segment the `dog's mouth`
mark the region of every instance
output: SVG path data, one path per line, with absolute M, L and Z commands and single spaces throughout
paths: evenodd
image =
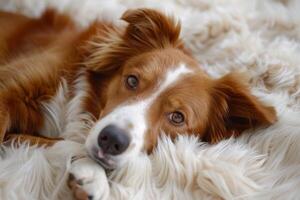
M 97 148 L 95 148 L 94 150 L 93 148 L 93 152 L 92 155 L 90 155 L 92 158 L 94 160 L 99 164 L 105 169 L 108 170 L 112 170 L 116 168 L 116 164 L 114 160 L 113 161 L 111 157 L 110 159 L 110 156 L 104 154 L 102 150 Z

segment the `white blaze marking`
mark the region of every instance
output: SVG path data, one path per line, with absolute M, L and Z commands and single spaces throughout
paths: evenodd
M 131 156 L 136 153 L 140 152 L 144 144 L 144 136 L 147 129 L 147 121 L 146 119 L 148 107 L 156 100 L 158 96 L 179 79 L 180 79 L 182 75 L 191 72 L 186 66 L 182 64 L 174 70 L 174 69 L 167 72 L 166 76 L 156 92 L 148 98 L 133 104 L 121 105 L 115 109 L 110 113 L 96 123 L 96 124 L 91 131 L 91 133 L 86 142 L 86 146 L 90 154 L 92 150 L 96 145 L 98 148 L 97 139 L 99 134 L 103 128 L 110 124 L 118 125 L 117 126 L 126 130 L 131 138 L 131 142 L 129 147 L 127 151 L 120 156 L 115 156 L 116 161 L 123 162 L 119 160 L 127 160 L 127 157 Z
M 171 85 L 179 79 L 181 75 L 191 72 L 189 69 L 187 69 L 185 65 L 179 65 L 181 66 L 177 68 L 173 71 L 168 71 L 168 72 L 164 81 L 160 87 L 158 89 L 156 93 L 155 93 L 146 100 L 147 101 L 149 101 L 149 103 L 153 102 L 159 95 Z

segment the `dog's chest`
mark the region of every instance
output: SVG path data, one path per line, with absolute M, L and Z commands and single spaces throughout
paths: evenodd
M 88 94 L 89 85 L 84 72 L 80 72 L 77 79 L 73 82 L 73 86 L 69 87 L 66 80 L 62 79 L 55 95 L 50 101 L 44 102 L 41 105 L 42 113 L 43 111 L 44 122 L 43 126 L 39 133 L 44 136 L 54 138 L 60 137 L 72 139 L 76 140 L 80 140 L 84 138 L 92 123 L 91 116 L 84 111 L 83 104 L 85 99 Z M 69 97 L 70 92 L 70 88 L 75 90 L 71 92 L 74 94 L 72 98 Z
M 68 86 L 65 80 L 66 79 L 62 79 L 58 88 L 55 95 L 50 101 L 44 102 L 41 104 L 42 114 L 43 112 L 44 123 L 42 129 L 38 132 L 42 135 L 48 137 L 53 137 L 51 138 L 59 137 L 61 133 L 65 130 L 66 120 L 66 118 L 68 114 L 68 101 L 69 97 L 68 92 L 69 94 Z

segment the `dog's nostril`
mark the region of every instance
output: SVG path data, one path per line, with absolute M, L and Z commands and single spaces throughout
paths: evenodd
M 105 134 L 102 138 L 101 136 L 101 140 L 106 141 L 107 141 L 108 138 Z
M 103 128 L 98 137 L 98 143 L 102 150 L 105 154 L 116 155 L 120 154 L 126 150 L 129 145 L 130 141 L 130 139 L 126 132 L 122 129 L 121 129 L 114 125 L 109 125 L 104 128 Z
M 114 147 L 118 152 L 119 150 L 120 149 L 118 144 L 115 144 Z

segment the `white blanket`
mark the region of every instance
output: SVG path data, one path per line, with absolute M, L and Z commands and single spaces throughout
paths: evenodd
M 253 93 L 263 101 L 276 107 L 279 119 L 277 123 L 268 128 L 250 132 L 237 139 L 230 139 L 213 146 L 197 142 L 197 138 L 180 137 L 173 143 L 167 138 L 162 138 L 155 153 L 150 156 L 142 155 L 129 163 L 121 170 L 109 175 L 108 180 L 110 184 L 109 195 L 109 199 L 226 199 L 299 199 L 300 193 L 300 45 L 300 0 L 294 0 L 148 0 L 4 0 L 0 0 L 0 9 L 18 12 L 37 17 L 48 5 L 63 12 L 70 13 L 80 26 L 85 26 L 91 21 L 98 18 L 119 23 L 118 19 L 125 9 L 131 7 L 154 7 L 173 14 L 182 20 L 182 38 L 206 71 L 214 77 L 218 77 L 232 71 L 238 71 L 247 73 Z M 19 149 L 5 148 L 0 149 L 0 200 L 21 199 L 29 200 L 60 199 L 73 199 L 66 185 L 66 180 L 70 157 L 82 145 L 69 141 L 63 141 L 48 149 L 23 146 Z M 99 184 L 99 190 L 103 189 Z

